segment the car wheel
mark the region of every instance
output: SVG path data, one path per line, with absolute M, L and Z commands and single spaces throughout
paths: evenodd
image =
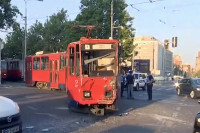
M 181 91 L 179 87 L 177 90 L 177 95 L 180 96 L 181 95 Z
M 193 100 L 195 97 L 195 92 L 193 91 L 190 92 L 190 96 Z

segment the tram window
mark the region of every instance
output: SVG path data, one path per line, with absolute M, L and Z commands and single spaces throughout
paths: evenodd
M 56 71 L 57 69 L 57 60 L 55 60 L 55 67 L 54 67 Z
M 12 63 L 12 69 L 19 69 L 19 62 L 15 61 L 13 62 Z
M 33 69 L 35 70 L 39 70 L 40 68 L 40 58 L 36 57 L 34 59 L 33 66 L 34 64 Z
M 41 70 L 48 70 L 49 62 L 49 57 L 42 57 L 41 60 Z
M 70 68 L 69 66 L 70 70 L 70 75 L 74 75 L 74 48 L 73 47 L 69 49 L 70 51 L 69 50 L 70 54 Z
M 79 64 L 80 60 L 79 51 L 79 45 L 77 43 L 76 48 L 76 76 L 80 76 L 80 68 Z
M 64 70 L 65 62 L 65 60 L 64 55 L 60 55 L 60 70 Z

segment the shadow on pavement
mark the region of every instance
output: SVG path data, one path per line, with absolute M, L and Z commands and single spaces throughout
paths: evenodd
M 121 126 L 107 130 L 108 131 L 100 132 L 103 133 L 153 133 L 155 132 L 151 129 L 145 127 L 137 126 L 127 125 L 123 125 L 125 126 Z
M 167 95 L 165 88 L 163 87 L 172 88 L 173 90 L 173 82 L 165 82 L 163 83 L 155 84 L 153 88 L 153 97 L 151 101 L 148 101 L 147 91 L 133 91 L 133 93 L 134 99 L 127 99 L 127 91 L 124 91 L 124 97 L 118 99 L 117 103 L 116 103 L 118 110 L 114 115 L 120 115 L 124 113 L 128 113 L 136 109 L 137 109 L 141 108 L 146 107 L 157 102 L 164 101 L 162 100 L 168 99 L 173 95 L 171 91 L 167 92 L 169 93 Z

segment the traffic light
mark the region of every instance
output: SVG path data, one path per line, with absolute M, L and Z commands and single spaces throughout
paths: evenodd
M 173 37 L 172 40 L 172 47 L 177 47 L 177 37 Z
M 167 49 L 168 51 L 169 47 L 169 40 L 167 39 L 165 40 L 164 41 L 164 45 L 165 49 Z

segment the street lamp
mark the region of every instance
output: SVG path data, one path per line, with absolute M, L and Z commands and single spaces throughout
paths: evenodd
M 25 4 L 25 18 L 24 16 L 25 20 L 25 36 L 24 40 L 25 38 L 24 51 L 24 58 L 23 60 L 24 64 L 23 62 L 24 67 L 23 65 L 24 79 L 25 82 L 25 60 L 27 53 L 27 2 L 30 0 L 24 0 Z M 37 1 L 41 1 L 41 2 L 44 0 L 35 0 Z

